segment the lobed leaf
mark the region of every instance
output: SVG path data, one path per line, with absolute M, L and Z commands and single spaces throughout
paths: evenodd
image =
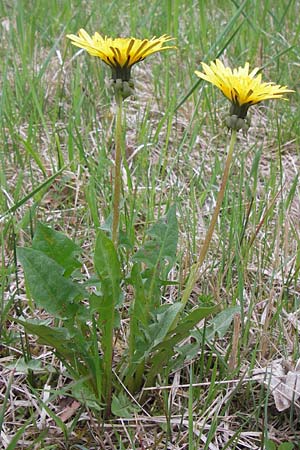
M 151 239 L 145 242 L 144 246 L 139 249 L 134 256 L 135 261 L 143 262 L 149 268 L 155 268 L 162 263 L 164 267 L 168 261 L 166 268 L 167 272 L 175 261 L 178 238 L 178 225 L 176 215 L 176 208 L 174 204 L 165 216 L 161 218 L 151 227 L 147 233 Z
M 107 299 L 111 299 L 115 305 L 119 302 L 121 292 L 120 288 L 121 274 L 121 269 L 116 250 L 111 240 L 106 236 L 105 231 L 99 230 L 96 241 L 94 260 L 95 267 L 101 282 L 102 291 L 105 298 L 104 303 L 108 308 L 111 302 Z
M 188 337 L 192 329 L 203 319 L 214 313 L 218 310 L 218 306 L 207 307 L 203 305 L 192 311 L 179 322 L 175 329 L 170 330 L 162 341 L 152 349 L 153 355 L 149 358 L 148 362 L 151 366 L 151 369 L 148 375 L 146 386 L 151 385 L 157 375 L 170 360 L 176 351 L 175 346 Z

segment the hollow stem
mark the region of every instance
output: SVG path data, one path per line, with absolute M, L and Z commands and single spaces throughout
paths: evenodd
M 119 224 L 119 218 L 121 186 L 121 167 L 122 153 L 121 149 L 122 143 L 122 103 L 123 99 L 120 93 L 116 93 L 117 112 L 116 115 L 115 140 L 115 165 L 114 182 L 113 205 L 113 212 L 112 235 L 112 241 L 117 249 L 118 244 Z
M 230 167 L 232 159 L 237 136 L 237 131 L 233 129 L 231 132 L 231 136 L 229 148 L 222 178 L 221 185 L 219 190 L 215 207 L 211 221 L 205 237 L 205 239 L 201 249 L 197 263 L 193 266 L 185 288 L 183 292 L 182 299 L 181 301 L 183 306 L 186 304 L 194 287 L 197 282 L 199 278 L 199 270 L 205 259 L 213 234 L 219 213 L 221 208 L 225 193 L 227 183 L 230 171 Z

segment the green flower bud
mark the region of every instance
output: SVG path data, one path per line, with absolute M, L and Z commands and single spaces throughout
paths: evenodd
M 250 126 L 250 121 L 247 117 L 243 119 L 234 114 L 233 115 L 227 116 L 225 119 L 225 123 L 227 127 L 227 128 L 232 129 L 237 131 L 242 130 L 244 134 L 246 134 Z
M 132 80 L 128 81 L 121 81 L 123 80 L 119 78 L 115 80 L 114 79 L 106 80 L 106 83 L 108 91 L 110 95 L 119 96 L 120 94 L 122 98 L 125 99 L 130 96 L 135 94 L 134 93 L 134 84 Z

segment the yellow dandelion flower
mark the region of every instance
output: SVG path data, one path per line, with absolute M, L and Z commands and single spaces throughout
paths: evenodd
M 134 38 L 118 38 L 114 39 L 106 36 L 102 37 L 97 31 L 92 37 L 83 29 L 79 29 L 78 36 L 71 34 L 66 36 L 71 40 L 73 45 L 85 49 L 90 55 L 98 57 L 112 68 L 112 80 L 120 79 L 127 82 L 130 80 L 131 70 L 133 65 L 143 60 L 148 56 L 154 53 L 173 48 L 175 46 L 164 46 L 165 43 L 172 40 L 171 36 L 163 35 L 158 38 L 154 37 L 150 40 L 146 39 L 141 40 Z
M 217 86 L 232 103 L 231 115 L 235 115 L 241 119 L 245 119 L 249 107 L 262 101 L 269 99 L 274 99 L 283 98 L 284 94 L 294 91 L 287 88 L 287 86 L 281 86 L 271 82 L 262 82 L 262 76 L 258 73 L 260 69 L 255 67 L 250 73 L 249 63 L 247 61 L 245 66 L 233 69 L 224 66 L 222 62 L 218 59 L 214 62 L 212 62 L 208 65 L 202 62 L 204 73 L 195 70 L 197 76 Z

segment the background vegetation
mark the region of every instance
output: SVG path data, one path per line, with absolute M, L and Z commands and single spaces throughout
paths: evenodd
M 217 0 L 151 1 L 3 0 L 0 4 L 1 59 L 0 136 L 1 284 L 0 419 L 3 447 L 9 449 L 241 449 L 297 449 L 300 445 L 299 422 L 299 400 L 296 392 L 286 410 L 279 411 L 275 387 L 280 380 L 268 376 L 271 372 L 286 383 L 288 373 L 293 374 L 294 390 L 299 391 L 299 283 L 300 253 L 299 216 L 299 65 L 300 5 L 298 1 Z M 38 221 L 66 234 L 83 250 L 81 279 L 93 279 L 93 255 L 96 229 L 106 223 L 111 211 L 113 154 L 114 104 L 106 91 L 105 78 L 110 72 L 101 62 L 72 47 L 64 35 L 77 32 L 79 28 L 112 36 L 152 37 L 167 33 L 175 37 L 178 50 L 155 55 L 133 68 L 136 96 L 126 100 L 126 142 L 127 164 L 123 174 L 124 201 L 121 224 L 128 245 L 133 251 L 145 241 L 148 228 L 175 203 L 179 228 L 179 239 L 176 263 L 168 278 L 182 284 L 197 258 L 214 206 L 228 141 L 228 133 L 222 123 L 230 105 L 215 88 L 200 81 L 194 74 L 202 60 L 209 61 L 219 56 L 232 68 L 250 61 L 251 67 L 263 67 L 263 78 L 296 90 L 288 101 L 275 101 L 250 109 L 251 127 L 247 136 L 240 135 L 222 210 L 202 275 L 187 305 L 189 310 L 204 298 L 220 305 L 227 314 L 211 318 L 197 328 L 178 350 L 179 357 L 160 379 L 159 386 L 126 398 L 118 415 L 104 424 L 95 412 L 70 397 L 68 374 L 49 348 L 39 344 L 15 319 L 50 319 L 44 310 L 38 309 L 26 291 L 23 272 L 16 260 L 16 246 L 30 246 Z M 119 347 L 115 351 L 117 361 L 127 344 L 127 315 L 132 292 L 125 292 L 124 308 L 119 329 Z M 179 293 L 175 283 L 163 291 L 164 302 L 172 303 Z M 129 270 L 126 250 L 123 254 L 122 271 Z

